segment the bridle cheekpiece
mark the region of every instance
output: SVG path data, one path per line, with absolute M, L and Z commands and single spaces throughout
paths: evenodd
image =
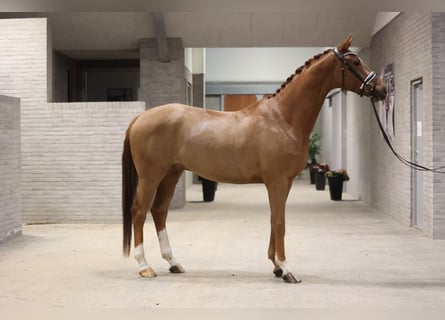
M 373 95 L 374 90 L 376 85 L 371 83 L 378 75 L 372 70 L 364 79 L 355 68 L 351 66 L 345 58 L 345 56 L 352 55 L 360 59 L 356 53 L 350 52 L 343 54 L 339 52 L 338 48 L 334 48 L 333 51 L 337 58 L 341 61 L 342 69 L 342 90 L 344 90 L 344 76 L 345 66 L 361 83 L 359 95 L 361 96 L 365 93 Z

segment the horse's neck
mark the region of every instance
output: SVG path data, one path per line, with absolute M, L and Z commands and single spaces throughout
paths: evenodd
M 330 60 L 321 61 L 311 66 L 290 83 L 287 88 L 280 93 L 279 101 L 280 107 L 283 111 L 285 117 L 296 130 L 301 130 L 303 135 L 309 136 L 313 128 L 326 96 L 335 86 L 334 76 L 335 65 L 330 57 L 323 57 Z

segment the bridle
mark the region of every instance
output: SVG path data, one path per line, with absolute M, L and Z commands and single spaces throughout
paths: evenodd
M 427 167 L 410 161 L 403 157 L 394 149 L 386 132 L 381 121 L 376 108 L 374 98 L 374 92 L 377 84 L 370 83 L 376 78 L 377 74 L 373 71 L 372 71 L 364 78 L 360 75 L 356 69 L 351 66 L 345 58 L 345 56 L 352 55 L 360 59 L 356 54 L 352 52 L 348 52 L 344 54 L 340 53 L 336 47 L 333 50 L 334 53 L 341 62 L 342 68 L 342 90 L 344 90 L 344 77 L 345 67 L 359 80 L 361 81 L 360 91 L 359 95 L 361 96 L 365 93 L 369 95 L 373 109 L 376 119 L 384 140 L 394 155 L 405 165 L 415 170 L 420 171 L 427 171 L 436 173 L 445 174 L 445 166 L 433 168 Z
M 341 61 L 342 69 L 342 88 L 344 91 L 345 66 L 361 83 L 359 95 L 363 96 L 365 93 L 372 96 L 374 92 L 376 85 L 371 83 L 377 76 L 377 75 L 374 71 L 370 71 L 370 72 L 364 79 L 355 68 L 351 66 L 345 58 L 347 56 L 351 55 L 357 57 L 361 62 L 361 60 L 356 54 L 352 52 L 348 52 L 344 54 L 340 53 L 338 49 L 334 47 L 333 51 L 337 58 Z

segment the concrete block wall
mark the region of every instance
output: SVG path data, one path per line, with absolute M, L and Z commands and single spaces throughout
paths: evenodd
M 145 102 L 117 103 L 97 103 L 57 104 L 47 103 L 52 94 L 51 76 L 52 72 L 52 54 L 51 41 L 46 18 L 31 19 L 0 19 L 0 94 L 21 97 L 21 146 L 23 223 L 90 222 L 121 222 L 121 156 L 124 133 L 131 119 L 137 114 L 145 110 Z
M 121 223 L 121 163 L 122 145 L 126 129 L 133 118 L 145 110 L 145 102 L 99 102 L 97 103 L 51 103 L 43 105 L 31 115 L 27 115 L 21 124 L 34 134 L 27 141 L 27 159 L 23 166 L 23 210 L 24 220 L 28 223 Z
M 205 87 L 204 74 L 193 74 L 193 105 L 199 107 L 204 107 L 205 99 Z
M 431 13 L 402 13 L 373 37 L 371 44 L 371 67 L 380 72 L 382 67 L 392 63 L 395 80 L 395 139 L 392 143 L 397 151 L 407 159 L 411 159 L 411 81 L 423 78 L 425 121 L 423 128 L 425 165 L 429 166 L 433 165 L 433 152 L 432 93 L 432 36 Z M 370 167 L 371 205 L 401 221 L 404 225 L 411 226 L 411 170 L 399 162 L 393 155 L 385 144 L 378 129 L 376 121 L 372 117 L 370 126 L 371 132 L 370 138 L 371 158 Z M 432 174 L 424 173 L 424 214 L 425 226 L 423 231 L 429 235 L 433 235 L 433 195 L 434 187 Z
M 156 39 L 144 39 L 140 41 L 140 85 L 139 100 L 145 101 L 148 108 L 169 103 L 185 103 L 185 83 L 184 50 L 181 39 L 176 38 L 172 39 L 168 39 L 168 44 L 171 62 L 160 62 L 159 57 Z
M 35 103 L 39 104 L 43 101 L 47 101 L 47 70 L 48 66 L 47 55 L 48 48 L 47 37 L 47 23 L 46 19 L 39 18 L 33 19 L 0 19 L 0 94 L 21 98 L 21 104 L 22 114 L 35 107 Z
M 185 71 L 184 60 L 184 49 L 180 38 L 167 39 L 171 61 L 167 62 L 160 62 L 156 39 L 144 39 L 140 41 L 140 85 L 139 100 L 144 101 L 147 108 L 149 108 L 169 103 L 186 103 Z M 178 182 L 170 207 L 173 208 L 179 208 L 185 206 L 185 190 L 186 186 L 184 174 Z
M 432 68 L 433 76 L 433 98 L 432 107 L 433 113 L 432 117 L 433 125 L 433 163 L 434 167 L 441 167 L 445 166 L 445 13 L 432 13 L 432 54 L 433 64 Z M 441 174 L 435 173 L 433 177 L 434 192 L 433 209 L 434 213 L 433 226 L 433 234 L 434 238 L 445 239 L 445 175 Z
M 20 138 L 20 99 L 6 96 L 0 95 L 0 243 L 21 234 L 22 230 L 21 182 L 20 153 L 21 153 Z
M 34 18 L 29 19 L 0 19 L 0 94 L 17 97 L 21 99 L 20 113 L 21 111 L 21 121 L 43 105 L 46 105 L 47 93 L 47 53 L 48 49 L 47 36 L 47 23 L 46 19 Z M 22 165 L 28 163 L 29 155 L 28 149 L 29 143 L 29 138 L 33 136 L 33 133 L 21 124 L 21 161 Z M 26 170 L 22 170 L 22 177 L 27 175 Z M 22 199 L 22 205 L 26 204 L 26 199 Z M 44 122 L 39 125 L 43 126 Z

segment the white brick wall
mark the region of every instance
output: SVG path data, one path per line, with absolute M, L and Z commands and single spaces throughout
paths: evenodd
M 428 167 L 433 165 L 432 108 L 432 39 L 431 13 L 402 13 L 372 38 L 371 49 L 372 67 L 378 71 L 385 65 L 392 63 L 395 79 L 395 134 L 394 147 L 403 157 L 411 159 L 411 104 L 410 97 L 411 81 L 419 78 L 423 78 L 425 122 L 423 130 L 425 163 Z M 411 225 L 411 173 L 410 169 L 401 164 L 392 154 L 381 137 L 375 120 L 372 117 L 371 124 L 371 204 L 380 210 L 394 217 L 407 226 Z M 433 235 L 433 174 L 424 173 L 424 217 L 426 224 L 424 231 L 429 235 Z
M 433 138 L 433 149 L 434 155 L 433 162 L 435 167 L 445 166 L 445 13 L 432 13 L 432 32 L 433 38 L 432 42 L 433 72 Z M 433 234 L 434 238 L 445 239 L 445 175 L 441 174 L 434 174 L 434 195 L 433 211 L 434 209 Z
M 124 132 L 133 117 L 146 108 L 144 102 L 124 103 L 52 104 L 47 102 L 52 88 L 50 77 L 52 73 L 51 54 L 51 42 L 48 36 L 47 23 L 46 19 L 0 19 L 0 94 L 21 97 L 22 161 L 22 194 L 23 220 L 27 223 L 80 222 L 120 222 L 121 176 L 120 162 Z
M 2 94 L 21 98 L 22 114 L 34 107 L 34 103 L 38 102 L 47 101 L 47 23 L 46 19 L 37 18 L 39 19 L 0 19 L 0 94 Z
M 0 95 L 0 242 L 21 234 L 22 218 L 21 195 L 20 184 L 21 186 L 20 159 L 20 99 Z
M 46 19 L 0 19 L 0 94 L 17 97 L 21 98 L 21 119 L 26 118 L 26 114 L 35 109 L 46 100 L 47 90 L 47 24 Z M 27 138 L 33 134 L 21 125 L 22 134 L 21 139 L 22 154 L 26 153 Z M 22 171 L 23 177 L 26 173 Z M 27 160 L 22 158 L 22 162 Z M 22 206 L 24 202 L 22 198 Z
M 23 164 L 23 208 L 24 220 L 29 223 L 52 223 L 121 222 L 121 162 L 122 144 L 125 132 L 131 120 L 139 113 L 145 110 L 145 102 L 104 102 L 102 103 L 54 103 L 44 104 L 23 120 L 22 124 L 33 135 L 27 136 L 27 146 Z

